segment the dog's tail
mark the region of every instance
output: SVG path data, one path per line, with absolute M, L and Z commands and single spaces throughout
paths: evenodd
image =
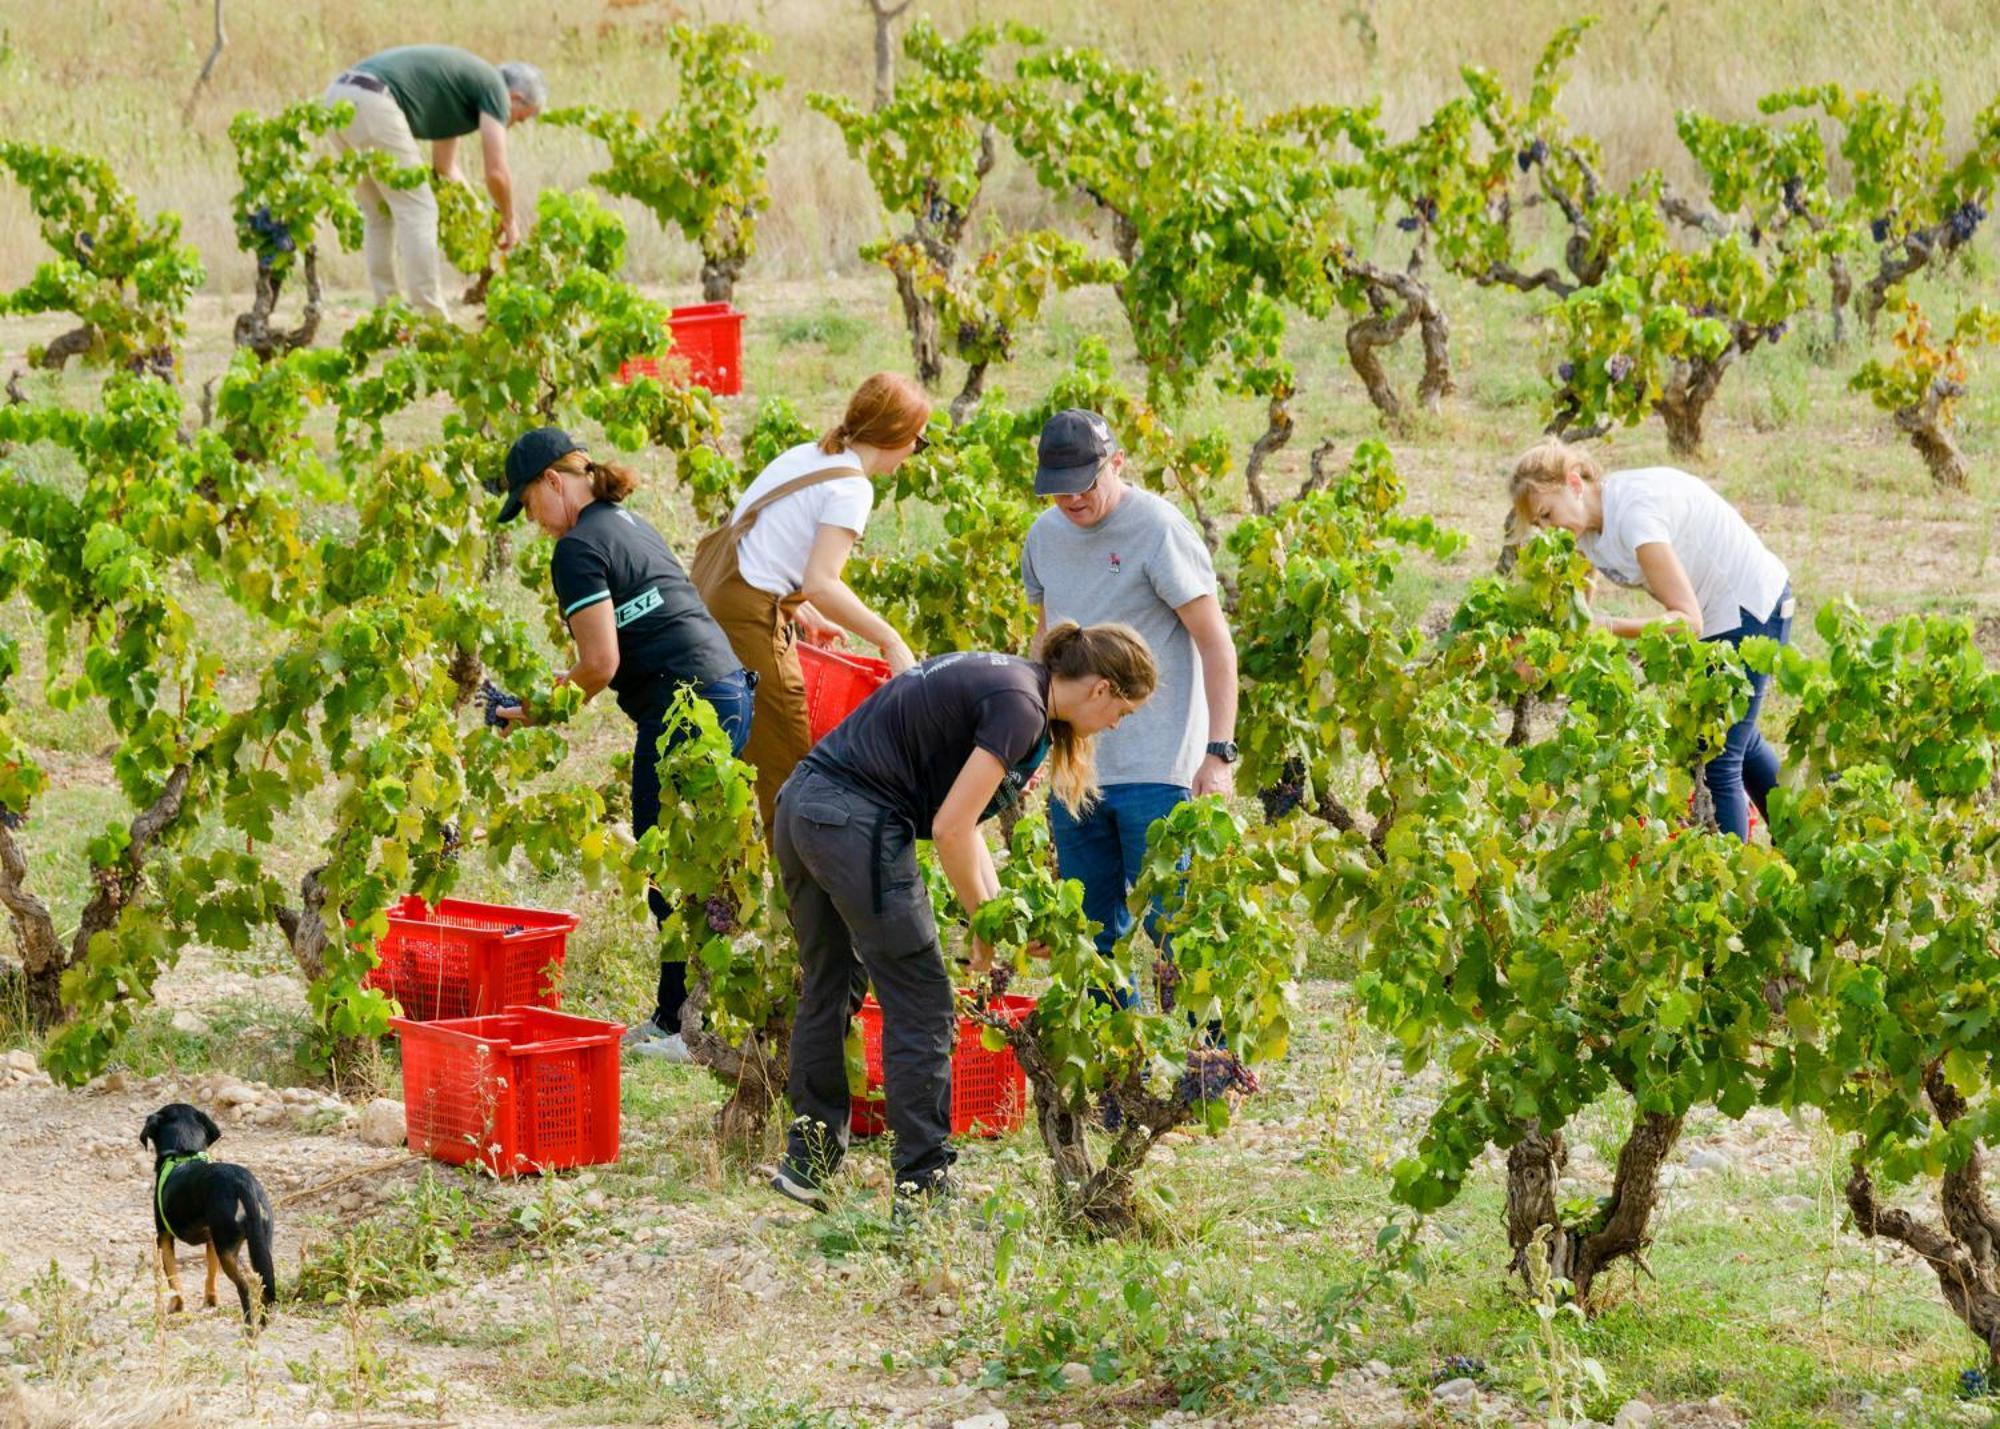
M 246 1216 L 246 1239 L 251 1263 L 262 1283 L 263 1303 L 268 1306 L 277 1303 L 278 1287 L 272 1248 L 272 1240 L 274 1228 L 272 1211 L 267 1198 L 260 1193 L 247 1197 Z

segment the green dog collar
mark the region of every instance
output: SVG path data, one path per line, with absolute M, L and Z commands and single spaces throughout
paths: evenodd
M 207 1150 L 197 1152 L 171 1154 L 162 1159 L 156 1182 L 156 1207 L 161 1223 L 171 1235 L 175 1235 L 164 1209 L 164 1189 L 169 1176 L 182 1165 L 195 1161 L 205 1162 L 210 1160 Z

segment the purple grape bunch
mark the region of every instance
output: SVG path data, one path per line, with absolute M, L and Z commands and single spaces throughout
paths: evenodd
M 1619 353 L 1610 357 L 1606 363 L 1606 374 L 1614 383 L 1624 381 L 1634 370 L 1634 361 L 1629 354 Z
M 1805 214 L 1805 205 L 1803 199 L 1803 181 L 1796 176 L 1785 178 L 1782 188 L 1783 202 L 1786 209 L 1793 214 Z
M 1430 1380 L 1433 1385 L 1463 1378 L 1483 1382 L 1488 1368 L 1485 1362 L 1477 1356 L 1458 1354 L 1445 1355 L 1431 1373 Z
M 0 808 L 0 829 L 4 829 L 9 832 L 16 832 L 25 826 L 27 819 L 26 812 Z
M 442 856 L 446 861 L 456 861 L 462 850 L 462 838 L 460 824 L 456 819 L 449 819 L 442 822 L 440 828 Z
M 1872 220 L 1869 227 L 1872 240 L 1879 244 L 1884 243 L 1888 240 L 1891 229 L 1891 218 L 1886 216 L 1879 216 Z
M 1988 213 L 1983 205 L 1975 201 L 1968 200 L 1950 215 L 1946 222 L 1949 233 L 1956 244 L 1964 244 L 1972 238 Z
M 1535 165 L 1544 161 L 1548 155 L 1548 147 L 1542 139 L 1537 138 L 1516 154 L 1516 162 L 1521 172 L 1526 173 Z
M 1258 1080 L 1233 1052 L 1221 1047 L 1204 1047 L 1191 1053 L 1186 1070 L 1177 1081 L 1174 1094 L 1177 1102 L 1188 1106 L 1221 1099 L 1234 1090 L 1247 1095 L 1259 1090 Z
M 996 962 L 989 970 L 988 975 L 991 995 L 996 998 L 1005 996 L 1013 978 L 1013 969 L 1008 963 Z
M 247 225 L 259 241 L 257 259 L 260 270 L 269 270 L 279 254 L 290 254 L 296 251 L 296 243 L 287 225 L 273 217 L 268 206 L 262 206 L 248 216 Z
M 488 727 L 501 727 L 506 723 L 499 714 L 500 709 L 519 708 L 522 704 L 522 700 L 507 693 L 488 681 L 481 684 L 478 698 L 485 707 L 484 721 Z
M 1576 365 L 1572 362 L 1566 361 L 1558 365 L 1557 372 L 1558 379 L 1565 384 L 1573 382 L 1577 372 Z
M 713 894 L 704 899 L 703 908 L 706 923 L 711 932 L 718 935 L 728 935 L 738 928 L 737 909 L 734 900 L 723 894 Z
M 1263 809 L 1267 823 L 1274 823 L 1303 806 L 1306 795 L 1305 783 L 1306 775 L 1304 761 L 1296 756 L 1288 757 L 1276 782 L 1258 791 L 1257 796 Z

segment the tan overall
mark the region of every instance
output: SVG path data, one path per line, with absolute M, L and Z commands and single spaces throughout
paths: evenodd
M 777 792 L 811 747 L 803 677 L 796 648 L 795 612 L 805 599 L 802 591 L 780 597 L 749 584 L 740 573 L 737 547 L 766 507 L 808 487 L 858 474 L 853 466 L 839 466 L 798 477 L 755 501 L 735 524 L 719 527 L 701 540 L 690 564 L 690 578 L 745 668 L 757 676 L 754 717 L 742 758 L 756 768 L 758 798 L 767 840 L 771 835 Z

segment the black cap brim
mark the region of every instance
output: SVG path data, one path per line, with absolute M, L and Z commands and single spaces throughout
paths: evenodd
M 496 518 L 497 524 L 505 524 L 511 522 L 520 514 L 522 507 L 519 492 L 509 492 L 503 503 Z
M 1035 495 L 1046 497 L 1076 495 L 1090 488 L 1110 458 L 1110 457 L 1079 466 L 1064 468 L 1052 468 L 1038 467 L 1034 481 Z

